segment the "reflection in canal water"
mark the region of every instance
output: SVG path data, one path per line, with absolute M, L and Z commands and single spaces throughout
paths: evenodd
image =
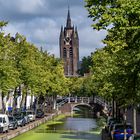
M 67 118 L 65 125 L 64 124 L 65 129 L 73 130 L 80 131 L 88 131 L 94 129 L 92 128 L 96 128 L 96 124 L 93 120 L 86 118 Z
M 67 117 L 64 119 L 58 120 L 54 123 L 51 123 L 47 125 L 46 124 L 42 125 L 37 128 L 22 135 L 12 140 L 27 140 L 31 139 L 36 140 L 101 140 L 100 136 L 93 133 L 94 132 L 93 129 L 97 127 L 95 119 L 93 119 L 91 112 L 89 108 L 83 106 L 79 106 L 79 107 L 74 109 L 75 111 L 75 115 L 72 117 Z
M 72 117 L 68 117 L 60 121 L 64 122 L 64 123 L 60 125 L 61 124 L 55 125 L 57 124 L 53 125 L 50 125 L 48 129 L 49 130 L 54 130 L 58 131 L 61 130 L 65 130 L 66 132 L 66 130 L 79 132 L 80 131 L 84 132 L 85 131 L 90 131 L 95 128 L 97 127 L 96 124 L 95 120 L 93 119 L 93 115 L 92 115 L 90 110 L 88 110 L 90 109 L 84 106 L 81 106 L 74 108 L 75 115 Z

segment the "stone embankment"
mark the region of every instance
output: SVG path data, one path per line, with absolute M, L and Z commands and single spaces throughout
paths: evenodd
M 9 132 L 4 134 L 0 134 L 0 140 L 9 140 L 17 136 L 30 130 L 46 122 L 47 121 L 51 120 L 52 119 L 59 114 L 61 113 L 59 112 L 57 112 L 52 114 L 48 114 L 43 118 L 35 120 L 37 121 L 32 122 L 27 125 L 23 127 L 18 127 L 18 129 L 14 130 L 10 130 Z

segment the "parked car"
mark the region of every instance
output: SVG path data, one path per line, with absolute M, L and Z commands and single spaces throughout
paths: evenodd
M 30 121 L 29 117 L 26 111 L 22 111 L 21 114 L 21 115 L 25 116 L 24 117 L 27 125 Z
M 13 116 L 8 116 L 9 120 L 9 129 L 17 129 L 18 125 L 18 123 L 15 117 Z
M 28 116 L 30 121 L 35 121 L 36 117 L 35 112 L 31 110 L 28 110 L 27 113 Z
M 131 136 L 133 135 L 133 130 L 131 125 L 129 124 L 123 125 L 125 124 L 117 123 L 119 124 L 115 124 L 114 123 L 113 128 L 111 132 L 111 139 L 114 140 L 121 140 L 122 139 L 123 140 L 125 135 L 124 132 L 125 128 L 126 130 L 126 135 L 127 139 Z
M 9 128 L 9 119 L 7 115 L 5 114 L 0 114 L 0 132 L 4 133 L 2 132 L 8 132 Z
M 20 127 L 25 126 L 26 122 L 25 117 L 21 114 L 14 114 L 15 118 L 17 119 L 18 125 L 18 126 L 22 126 Z
M 122 121 L 120 120 L 114 120 L 112 121 L 111 121 L 108 127 L 108 135 L 111 136 L 111 131 L 112 131 L 115 124 L 122 123 Z
M 136 135 L 138 134 L 130 136 L 128 140 L 140 140 L 140 135 Z
M 39 118 L 43 118 L 44 117 L 44 113 L 41 109 L 37 109 L 36 113 L 36 117 Z
M 109 132 L 109 128 L 110 124 L 116 120 L 116 119 L 110 116 L 107 118 L 106 126 L 105 127 L 105 131 L 108 132 Z

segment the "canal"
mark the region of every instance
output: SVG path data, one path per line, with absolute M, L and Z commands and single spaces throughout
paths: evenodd
M 79 106 L 74 109 L 75 111 L 75 115 L 70 117 L 69 116 L 65 117 L 63 115 L 40 126 L 32 130 L 17 137 L 11 140 L 101 140 L 101 137 L 99 133 L 96 133 L 96 129 L 97 127 L 95 118 L 94 120 L 92 115 L 90 109 L 84 106 Z

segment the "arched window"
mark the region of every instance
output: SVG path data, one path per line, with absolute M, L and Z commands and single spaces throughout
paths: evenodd
M 66 48 L 64 48 L 63 51 L 63 58 L 67 58 L 66 57 L 67 52 L 66 54 Z
M 74 57 L 73 56 L 73 49 L 74 48 L 70 47 L 69 52 L 70 58 Z

